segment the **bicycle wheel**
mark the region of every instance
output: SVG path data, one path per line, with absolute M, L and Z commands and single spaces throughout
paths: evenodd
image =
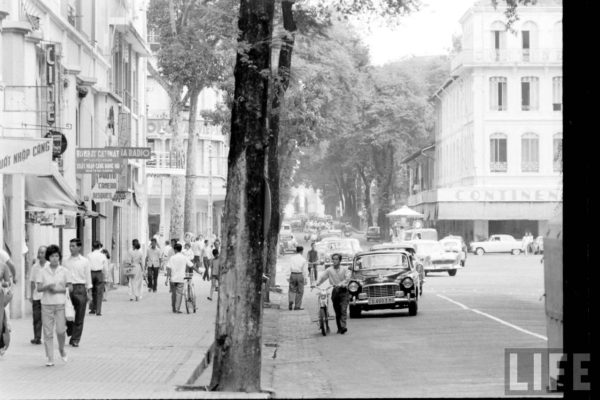
M 193 311 L 195 314 L 197 309 L 196 302 L 195 289 L 193 285 L 190 285 L 191 299 L 193 307 Z
M 322 308 L 321 307 L 319 314 L 319 324 L 322 335 L 325 336 L 327 335 L 326 326 L 327 322 L 328 323 L 327 319 L 327 315 L 326 311 Z
M 185 294 L 185 298 L 186 312 L 189 314 L 193 308 L 193 302 L 192 304 L 191 294 L 192 292 L 189 284 L 188 283 L 187 288 Z

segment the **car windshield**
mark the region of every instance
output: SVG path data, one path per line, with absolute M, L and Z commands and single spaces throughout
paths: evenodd
M 457 251 L 461 249 L 461 245 L 459 241 L 455 240 L 446 240 L 441 243 L 446 251 Z
M 441 244 L 436 242 L 434 243 L 420 243 L 416 245 L 415 245 L 417 253 L 424 254 L 428 254 L 440 252 L 443 252 L 444 250 Z
M 410 268 L 407 254 L 398 253 L 394 254 L 368 254 L 355 258 L 354 269 L 355 271 L 359 271 L 363 274 L 382 270 L 389 270 L 408 269 Z

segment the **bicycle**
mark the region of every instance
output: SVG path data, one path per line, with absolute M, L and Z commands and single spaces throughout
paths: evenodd
M 186 272 L 184 280 L 184 299 L 186 308 L 186 312 L 189 314 L 191 309 L 195 314 L 197 309 L 196 305 L 196 301 L 195 288 L 192 278 L 193 278 L 193 272 L 189 273 Z
M 319 327 L 323 336 L 326 336 L 330 331 L 328 322 L 329 318 L 328 308 L 329 296 L 330 295 L 329 290 L 334 286 L 329 286 L 325 289 L 318 287 L 319 291 L 318 296 L 319 316 L 318 323 L 319 323 Z

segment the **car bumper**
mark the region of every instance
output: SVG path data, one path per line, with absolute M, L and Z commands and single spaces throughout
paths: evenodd
M 404 308 L 408 307 L 412 303 L 417 301 L 414 297 L 395 297 L 393 302 L 378 303 L 380 298 L 373 298 L 376 300 L 369 302 L 369 299 L 361 300 L 354 298 L 349 304 L 353 307 L 358 307 L 365 310 L 374 309 Z
M 440 272 L 446 271 L 459 269 L 464 268 L 459 264 L 439 264 L 441 265 L 436 265 L 424 266 L 424 271 L 427 272 L 431 272 L 442 271 Z

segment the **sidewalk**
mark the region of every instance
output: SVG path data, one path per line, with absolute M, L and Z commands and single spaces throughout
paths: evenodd
M 158 293 L 143 292 L 143 298 L 138 302 L 129 302 L 126 286 L 108 292 L 108 301 L 103 303 L 101 316 L 86 314 L 80 347 L 74 348 L 67 344 L 68 364 L 63 363 L 59 356 L 55 337 L 55 367 L 45 367 L 44 345 L 30 345 L 33 335 L 31 317 L 12 321 L 11 344 L 7 352 L 0 360 L 0 398 L 20 399 L 51 398 L 198 398 L 198 392 L 176 391 L 176 386 L 186 384 L 214 340 L 214 327 L 217 303 L 206 299 L 210 286 L 196 274 L 194 280 L 196 288 L 198 311 L 194 314 L 186 314 L 184 303 L 181 308 L 184 314 L 173 314 L 170 305 L 170 297 L 164 276 L 159 277 Z

